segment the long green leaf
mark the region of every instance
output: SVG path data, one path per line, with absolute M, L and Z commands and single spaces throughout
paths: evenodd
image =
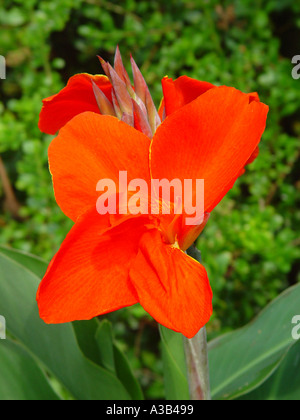
M 35 274 L 40 278 L 42 278 L 47 270 L 48 264 L 47 262 L 33 255 L 17 250 L 1 246 L 0 245 L 0 253 L 7 256 L 17 262 L 24 266 Z
M 87 358 L 91 360 L 95 363 L 116 375 L 120 381 L 121 381 L 133 400 L 140 400 L 144 399 L 140 385 L 134 375 L 130 365 L 126 357 L 116 345 L 114 341 L 111 323 L 105 319 L 101 321 L 95 318 L 89 321 L 81 321 L 73 323 L 75 329 L 77 340 L 81 349 Z
M 48 381 L 44 373 L 37 364 L 30 354 L 20 345 L 9 339 L 0 341 L 0 400 L 59 400 L 59 398 L 53 390 Z
M 35 274 L 7 256 L 0 252 L 0 314 L 6 318 L 7 330 L 15 337 L 33 354 L 41 361 L 44 365 L 66 388 L 76 399 L 89 400 L 98 399 L 130 399 L 129 394 L 116 376 L 88 360 L 80 350 L 71 324 L 59 325 L 45 325 L 39 317 L 35 296 L 40 280 Z
M 166 395 L 167 400 L 190 400 L 189 389 L 187 378 L 187 372 L 185 360 L 183 337 L 182 335 L 166 328 L 160 325 L 160 332 L 162 340 L 162 354 L 164 370 L 164 376 Z
M 285 358 L 279 367 L 270 378 L 259 387 L 252 392 L 239 398 L 242 400 L 250 400 L 293 401 L 300 401 L 300 395 L 300 339 L 289 351 Z
M 239 330 L 216 339 L 209 343 L 209 358 L 211 373 L 211 377 L 212 395 L 214 399 L 233 399 L 251 391 L 263 383 L 274 371 L 279 365 L 282 360 L 289 349 L 295 342 L 292 337 L 291 331 L 292 331 L 291 321 L 295 314 L 299 313 L 300 291 L 300 284 L 287 290 L 274 301 L 249 325 Z
M 103 365 L 105 368 L 114 372 L 116 371 L 115 366 L 114 352 L 114 348 L 112 328 L 110 322 L 104 319 L 100 324 L 96 332 L 95 337 L 96 342 L 98 347 L 98 351 Z
M 134 375 L 131 368 L 130 364 L 125 356 L 114 342 L 113 337 L 112 327 L 109 321 L 103 320 L 97 330 L 95 337 L 97 343 L 100 356 L 104 367 L 116 373 L 116 375 L 130 394 L 133 400 L 143 400 L 144 398 L 140 385 Z
M 102 362 L 97 343 L 95 339 L 96 334 L 100 324 L 99 320 L 96 317 L 88 321 L 77 321 L 72 323 L 76 335 L 77 341 L 81 350 L 88 359 L 92 361 L 98 365 L 104 367 L 106 370 L 106 366 Z
M 133 400 L 143 400 L 144 396 L 141 387 L 139 383 L 136 379 L 132 370 L 130 364 L 125 355 L 119 348 L 115 343 L 113 347 L 114 353 L 114 357 L 115 363 L 116 373 L 118 377 L 125 387 L 130 394 Z

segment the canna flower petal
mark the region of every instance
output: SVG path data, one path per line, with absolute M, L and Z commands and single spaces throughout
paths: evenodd
M 191 78 L 187 76 L 182 76 L 174 81 L 170 78 L 166 76 L 162 80 L 163 95 L 164 95 L 163 103 L 161 107 L 164 107 L 165 116 L 171 115 L 174 112 L 196 99 L 203 94 L 209 90 L 216 87 L 214 85 L 208 82 L 201 81 Z
M 144 234 L 139 245 L 140 249 L 130 269 L 130 278 L 138 295 L 139 301 L 146 311 L 159 323 L 175 331 L 180 332 L 190 339 L 209 321 L 212 314 L 212 292 L 206 272 L 203 266 L 188 256 L 179 249 L 164 243 L 158 230 L 152 230 Z
M 174 112 L 196 99 L 209 90 L 216 87 L 216 86 L 208 82 L 196 80 L 187 76 L 182 76 L 173 81 L 172 79 L 166 76 L 162 80 L 162 87 L 164 96 L 159 111 L 162 120 Z M 245 94 L 249 97 L 249 102 L 255 101 L 260 102 L 259 96 L 255 91 L 249 94 Z M 253 162 L 259 154 L 259 147 L 253 153 L 247 163 L 247 165 Z M 239 175 L 242 175 L 245 171 L 244 167 Z
M 223 87 L 218 87 L 211 89 L 168 117 L 157 130 L 151 145 L 151 160 L 150 164 L 152 177 L 156 179 L 171 179 L 179 178 L 183 183 L 185 179 L 204 179 L 205 185 L 205 195 L 204 212 L 210 213 L 232 187 L 234 183 L 256 149 L 265 130 L 268 107 L 262 103 L 255 101 L 249 102 L 249 96 L 233 88 Z
M 71 77 L 66 87 L 57 94 L 48 98 L 43 100 L 43 107 L 40 114 L 39 127 L 42 132 L 53 135 L 69 121 L 75 116 L 81 113 L 89 111 L 97 113 L 100 113 L 94 93 L 92 81 L 105 95 L 111 102 L 111 91 L 112 87 L 110 82 L 106 76 L 100 75 L 95 76 L 83 73 Z
M 96 205 L 99 194 L 96 190 L 97 183 L 102 179 L 110 179 L 118 185 L 119 171 L 127 171 L 129 183 L 132 179 L 140 178 L 150 182 L 149 165 L 149 151 L 150 139 L 142 133 L 113 117 L 87 112 L 77 116 L 60 130 L 59 134 L 52 142 L 49 148 L 49 164 L 52 175 L 56 201 L 66 215 L 74 221 L 89 208 Z
M 39 288 L 37 295 L 37 299 L 41 318 L 47 323 L 63 323 L 78 320 L 87 320 L 99 315 L 114 311 L 126 306 L 130 306 L 138 302 L 138 297 L 134 288 L 129 280 L 129 269 L 133 260 L 137 256 L 140 237 L 149 229 L 145 224 L 149 221 L 146 217 L 130 218 L 113 228 L 103 230 L 103 221 L 94 208 L 79 219 L 63 243 L 59 251 L 53 259 Z

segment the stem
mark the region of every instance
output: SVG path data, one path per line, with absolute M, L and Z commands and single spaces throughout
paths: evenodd
M 184 338 L 184 343 L 187 367 L 188 371 L 188 378 L 191 400 L 195 400 L 210 401 L 211 399 L 210 389 L 209 370 L 207 340 L 206 328 L 204 326 L 195 337 L 191 339 Z

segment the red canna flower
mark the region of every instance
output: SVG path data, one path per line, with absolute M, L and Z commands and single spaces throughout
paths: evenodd
M 163 78 L 164 99 L 157 113 L 146 84 L 133 60 L 134 87 L 130 82 L 117 49 L 114 69 L 102 61 L 107 76 L 78 75 L 57 95 L 44 101 L 39 128 L 50 133 L 61 130 L 49 147 L 49 160 L 57 202 L 65 214 L 76 223 L 52 261 L 39 288 L 37 297 L 41 318 L 48 323 L 61 323 L 92 318 L 139 302 L 158 322 L 191 338 L 208 322 L 212 313 L 212 293 L 205 268 L 185 253 L 202 231 L 210 213 L 232 187 L 248 163 L 254 159 L 266 122 L 268 107 L 260 102 L 257 94 L 245 94 L 233 88 L 219 87 L 185 77 L 175 80 Z M 99 179 L 109 179 L 118 184 L 120 171 L 127 171 L 128 181 L 143 179 L 151 191 L 151 179 L 190 180 L 204 179 L 204 213 L 198 225 L 187 226 L 185 213 L 177 214 L 175 210 L 178 204 L 173 196 L 170 214 L 139 214 L 99 215 L 95 205 L 100 194 L 95 190 Z M 125 192 L 117 189 L 116 194 L 118 198 Z M 165 203 L 159 201 L 159 206 L 163 207 Z
M 39 127 L 42 132 L 53 135 L 62 127 L 75 116 L 83 112 L 91 111 L 92 112 L 99 112 L 99 111 L 92 87 L 92 82 L 94 82 L 111 101 L 111 84 L 107 78 L 108 77 L 102 75 L 94 76 L 87 74 L 79 74 L 72 77 L 65 88 L 58 94 L 43 100 L 43 107 L 40 116 Z

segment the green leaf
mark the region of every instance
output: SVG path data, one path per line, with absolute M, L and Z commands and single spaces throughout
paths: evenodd
M 95 337 L 100 324 L 97 318 L 86 321 L 77 321 L 72 323 L 74 328 L 77 340 L 81 350 L 87 358 L 95 363 L 100 366 L 107 368 L 103 364 L 101 359 L 101 355 L 99 353 L 99 349 Z
M 111 323 L 105 319 L 100 322 L 96 318 L 89 321 L 81 321 L 73 323 L 76 332 L 76 336 L 81 349 L 87 358 L 111 372 L 120 380 L 133 400 L 140 400 L 145 399 L 139 383 L 135 377 L 128 361 L 124 355 L 114 342 Z
M 114 352 L 114 360 L 116 372 L 119 379 L 130 394 L 133 400 L 143 400 L 144 398 L 142 390 L 138 381 L 137 381 L 129 363 L 129 362 L 123 352 L 122 353 L 116 344 L 113 348 Z
M 132 371 L 130 364 L 125 356 L 114 342 L 111 323 L 107 320 L 103 320 L 100 325 L 95 336 L 99 351 L 101 360 L 104 367 L 116 373 L 117 376 L 129 393 L 133 400 L 143 400 L 144 398 L 141 388 Z
M 259 387 L 252 392 L 239 398 L 242 400 L 252 400 L 291 401 L 300 401 L 300 377 L 298 373 L 300 369 L 300 341 L 298 341 L 290 350 L 279 367 L 271 377 Z
M 100 358 L 103 366 L 110 371 L 115 372 L 114 348 L 113 343 L 113 338 L 111 325 L 109 321 L 103 320 L 100 324 L 97 330 L 95 337 L 98 347 L 98 351 L 100 354 Z
M 27 253 L 9 248 L 2 246 L 0 246 L 0 253 L 7 256 L 17 262 L 24 266 L 35 274 L 40 278 L 42 278 L 47 270 L 48 264 L 47 262 L 37 257 Z
M 44 373 L 30 354 L 20 345 L 9 339 L 0 341 L 0 400 L 58 400 L 60 399 L 53 390 L 48 381 Z
M 39 283 L 39 279 L 35 274 L 0 252 L 0 314 L 6 318 L 7 330 L 23 344 L 46 368 L 49 372 L 53 374 L 76 399 L 83 400 L 130 399 L 129 394 L 117 377 L 111 373 L 88 360 L 83 354 L 78 345 L 72 324 L 58 325 L 46 325 L 39 317 L 35 296 Z
M 209 359 L 211 375 L 211 381 L 212 395 L 213 399 L 233 399 L 247 393 L 261 385 L 274 371 L 279 365 L 289 349 L 295 342 L 292 337 L 292 318 L 299 312 L 300 290 L 300 285 L 296 285 L 286 291 L 276 299 L 251 323 L 245 327 L 235 332 L 224 335 L 209 343 Z
M 164 376 L 166 395 L 166 400 L 190 400 L 187 376 L 187 370 L 185 360 L 183 337 L 182 335 L 166 328 L 160 325 L 160 332 L 162 340 L 162 355 L 164 370 Z

